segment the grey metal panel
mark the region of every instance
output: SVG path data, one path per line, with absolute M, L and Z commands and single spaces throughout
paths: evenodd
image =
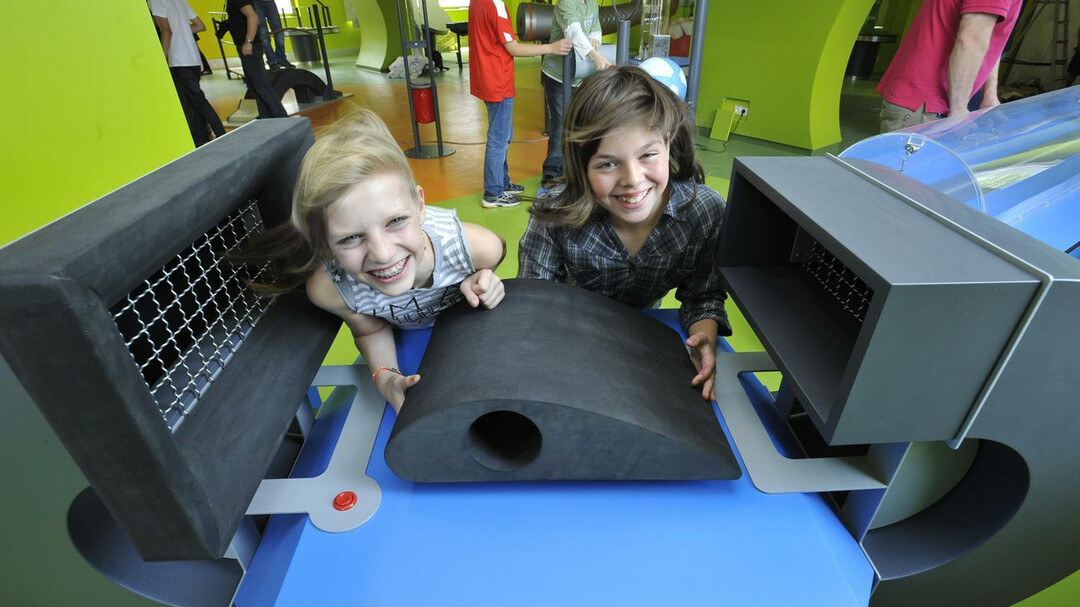
M 731 296 L 741 310 L 753 311 L 744 315 L 774 360 L 787 372 L 786 377 L 802 402 L 811 404 L 806 409 L 820 427 L 825 427 L 831 417 L 832 408 L 840 399 L 840 381 L 849 363 L 852 345 L 857 337 L 859 326 L 853 319 L 824 298 L 806 297 L 809 279 L 800 268 L 790 267 L 751 268 L 737 267 L 723 269 L 722 273 Z
M 771 371 L 776 369 L 765 353 L 728 353 L 718 350 L 715 386 L 716 401 L 754 486 L 764 493 L 803 493 L 808 492 L 881 490 L 885 488 L 884 472 L 872 458 L 864 457 L 787 458 L 778 452 L 749 399 L 739 380 L 739 374 L 745 372 Z
M 1034 285 L 961 283 L 936 285 L 893 285 L 885 292 L 874 293 L 883 306 L 876 321 L 868 320 L 851 355 L 847 374 L 840 390 L 842 408 L 834 408 L 826 432 L 833 444 L 844 444 L 946 440 L 955 436 L 1034 293 Z
M 327 366 L 320 369 L 311 385 L 318 386 L 350 386 L 355 388 L 346 418 L 329 461 L 321 475 L 311 478 L 276 478 L 263 480 L 247 509 L 247 514 L 306 513 L 315 527 L 330 533 L 341 533 L 362 525 L 374 515 L 381 504 L 382 490 L 378 483 L 366 474 L 383 415 L 387 405 L 370 380 L 371 370 L 364 363 L 345 366 Z M 356 496 L 356 504 L 343 511 L 334 507 L 334 498 L 342 491 L 352 491 Z M 320 409 L 320 415 L 325 414 L 330 407 L 340 406 L 341 395 L 335 392 L 330 401 L 325 402 Z
M 1053 283 L 1051 290 L 972 427 L 972 436 L 1008 446 L 1021 458 L 1028 477 L 1027 490 L 1017 510 L 996 535 L 966 556 L 937 570 L 925 572 L 909 582 L 924 588 L 948 586 L 939 604 L 972 605 L 1010 605 L 1080 569 L 1080 555 L 1075 547 L 1080 531 L 1080 459 L 1076 455 L 1077 438 L 1080 434 L 1080 323 L 1076 320 L 1080 302 L 1080 282 L 1071 279 Z M 973 507 L 994 509 L 1016 482 L 998 468 Z M 903 605 L 904 597 L 882 605 Z M 1080 272 L 1080 264 L 1072 261 Z
M 992 255 L 976 244 L 956 237 L 952 231 L 905 204 L 893 204 L 895 197 L 871 181 L 843 168 L 827 157 L 787 158 L 756 157 L 737 159 L 754 179 L 767 182 L 776 195 L 772 200 L 802 227 L 818 238 L 839 256 L 846 252 L 845 259 L 858 260 L 871 272 L 890 284 L 954 282 L 957 268 L 962 268 L 965 280 L 970 282 L 1001 281 L 1030 281 L 1031 277 L 1011 264 Z
M 1074 538 L 1080 536 L 1080 462 L 1073 453 L 1080 426 L 1076 403 L 1080 388 L 1080 322 L 1080 262 L 901 175 L 864 162 L 845 167 L 830 159 L 755 159 L 736 164 L 720 268 L 732 289 L 769 291 L 769 274 L 794 262 L 785 255 L 800 228 L 818 239 L 873 289 L 872 302 L 853 343 L 827 344 L 819 353 L 847 358 L 839 402 L 815 407 L 826 412 L 832 426 L 813 419 L 827 440 L 857 443 L 906 442 L 922 438 L 979 439 L 978 451 L 967 474 L 933 505 L 891 524 L 866 530 L 862 545 L 880 577 L 871 600 L 873 607 L 920 605 L 987 607 L 1010 605 L 1074 572 L 1080 564 Z M 770 318 L 783 311 L 777 304 L 744 310 L 756 330 L 803 332 L 802 336 L 763 335 L 764 344 L 785 352 L 777 358 L 800 399 L 813 397 L 807 379 L 790 377 L 811 367 L 784 361 L 797 351 L 782 345 L 814 334 L 793 322 Z M 868 528 L 882 496 L 872 491 L 852 495 L 843 515 L 856 536 Z M 814 299 L 808 288 L 787 298 Z
M 956 435 L 1038 287 L 1039 278 L 973 240 L 964 237 L 896 193 L 836 161 L 825 158 L 753 158 L 736 161 L 718 271 L 826 440 L 834 444 L 950 439 Z M 799 242 L 806 235 L 818 242 L 871 290 L 865 317 L 848 316 L 826 289 L 803 271 Z M 926 377 L 944 378 L 940 383 L 925 382 Z

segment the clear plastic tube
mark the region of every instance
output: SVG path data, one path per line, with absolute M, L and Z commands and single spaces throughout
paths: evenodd
M 906 174 L 920 182 L 994 217 L 1054 247 L 1080 257 L 1080 154 L 1080 85 L 974 112 L 959 118 L 948 118 L 868 138 L 848 148 L 839 157 L 872 161 Z
M 642 60 L 650 58 L 654 56 L 653 42 L 658 35 L 666 35 L 668 30 L 667 15 L 669 6 L 667 0 L 643 0 L 641 24 L 641 37 L 638 58 Z

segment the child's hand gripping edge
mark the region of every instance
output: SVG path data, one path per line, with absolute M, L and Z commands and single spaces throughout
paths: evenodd
M 710 401 L 714 399 L 714 380 L 716 372 L 715 356 L 717 337 L 717 322 L 710 319 L 704 319 L 693 324 L 689 329 L 690 337 L 684 342 L 689 350 L 691 361 L 698 372 L 691 381 L 691 386 L 701 386 L 703 399 Z
M 419 382 L 420 376 L 416 374 L 406 376 L 400 373 L 395 367 L 381 367 L 373 373 L 373 382 L 380 393 L 393 408 L 395 412 L 399 413 L 405 398 L 405 391 Z
M 505 293 L 504 285 L 499 277 L 491 269 L 481 269 L 471 275 L 462 282 L 459 287 L 470 306 L 475 308 L 482 304 L 486 308 L 490 309 L 495 307 L 503 300 Z

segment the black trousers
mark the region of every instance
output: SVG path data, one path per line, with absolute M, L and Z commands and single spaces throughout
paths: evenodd
M 434 64 L 434 68 L 441 70 L 444 69 L 443 58 L 441 52 L 436 49 L 436 36 L 439 34 L 434 30 L 428 27 L 427 34 L 427 43 L 431 52 L 432 60 Z
M 274 90 L 271 84 L 263 63 L 261 44 L 253 45 L 253 50 L 250 56 L 245 56 L 239 50 L 241 64 L 248 90 L 256 101 L 258 109 L 258 118 L 287 117 L 288 115 L 282 103 L 280 98 Z
M 169 67 L 195 146 L 201 146 L 209 141 L 211 131 L 217 136 L 223 136 L 225 132 L 224 126 L 213 108 L 206 98 L 199 84 L 201 75 L 199 66 L 187 66 L 183 67 Z

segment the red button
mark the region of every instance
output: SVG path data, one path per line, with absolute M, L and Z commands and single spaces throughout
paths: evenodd
M 334 508 L 339 511 L 345 511 L 351 509 L 357 502 L 357 495 L 351 491 L 343 491 L 336 496 L 333 503 Z

